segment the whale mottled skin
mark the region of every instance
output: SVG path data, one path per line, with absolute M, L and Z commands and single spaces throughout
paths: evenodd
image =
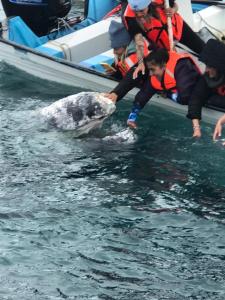
M 77 94 L 66 97 L 55 102 L 49 106 L 42 109 L 41 114 L 44 118 L 48 122 L 58 128 L 65 130 L 75 130 L 78 136 L 88 132 L 93 129 L 100 126 L 104 120 L 106 118 L 114 112 L 116 108 L 115 104 L 109 99 L 103 96 L 103 94 L 95 92 L 82 92 Z

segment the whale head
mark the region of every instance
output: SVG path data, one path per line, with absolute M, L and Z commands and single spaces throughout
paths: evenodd
M 103 96 L 103 94 L 95 92 L 82 92 L 77 94 L 68 96 L 68 97 L 61 99 L 46 107 L 41 110 L 41 114 L 46 121 L 58 128 L 65 130 L 73 130 L 77 132 L 77 136 L 86 133 L 95 128 L 100 126 L 104 120 L 114 112 L 116 108 L 115 104 L 109 99 Z

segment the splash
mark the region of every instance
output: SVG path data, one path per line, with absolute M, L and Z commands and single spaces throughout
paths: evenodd
M 107 136 L 103 138 L 103 141 L 110 142 L 115 142 L 120 143 L 131 144 L 137 141 L 137 136 L 132 129 L 128 128 L 127 128 L 123 130 L 122 130 L 117 133 L 113 135 Z

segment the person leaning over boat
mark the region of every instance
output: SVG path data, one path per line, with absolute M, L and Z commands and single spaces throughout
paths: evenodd
M 225 109 L 225 45 L 221 42 L 217 40 L 210 39 L 207 43 L 200 55 L 200 60 L 206 64 L 206 68 L 204 74 L 200 78 L 196 85 L 191 98 L 189 102 L 188 108 L 188 112 L 187 117 L 192 120 L 193 130 L 193 137 L 201 137 L 201 131 L 200 124 L 202 107 L 205 105 L 215 108 L 220 109 Z
M 115 90 L 111 92 L 105 95 L 114 102 L 118 101 L 118 97 L 121 99 L 128 91 L 135 87 L 140 87 L 144 81 L 145 77 L 141 74 L 135 79 L 133 79 L 133 73 L 138 63 L 138 58 L 134 41 L 131 39 L 129 34 L 123 24 L 112 20 L 109 29 L 109 34 L 111 42 L 111 46 L 113 49 L 115 57 L 115 62 L 111 65 L 115 68 L 116 72 L 110 71 L 106 73 L 118 79 L 124 79 L 118 85 Z M 144 57 L 146 57 L 150 52 L 148 48 L 149 44 L 145 38 L 144 41 Z
M 141 110 L 152 97 L 156 93 L 168 98 L 178 104 L 187 105 L 191 96 L 194 87 L 200 75 L 200 71 L 190 55 L 188 54 L 171 51 L 170 52 L 165 49 L 153 50 L 145 59 L 146 66 L 149 72 L 147 80 L 142 88 L 135 97 L 131 113 L 130 113 L 126 124 L 132 128 L 137 128 L 136 122 L 138 115 Z
M 112 20 L 110 24 L 109 31 L 109 35 L 111 43 L 112 48 L 114 53 L 114 62 L 111 66 L 117 71 L 110 70 L 106 71 L 107 74 L 112 76 L 119 80 L 123 78 L 126 74 L 134 65 L 138 63 L 138 59 L 135 44 L 133 40 L 132 40 L 123 23 Z M 149 53 L 148 47 L 149 45 L 148 41 L 144 38 L 144 56 L 147 56 Z
M 147 38 L 154 48 L 165 48 L 169 50 L 170 48 L 169 38 L 167 30 L 167 18 L 168 16 L 172 18 L 172 27 L 174 39 L 187 46 L 196 53 L 200 53 L 204 45 L 204 43 L 192 29 L 188 25 L 177 12 L 179 10 L 175 0 L 170 0 L 170 8 L 166 10 L 164 8 L 164 0 L 128 0 L 128 4 L 123 15 L 123 20 L 126 27 L 132 38 L 134 38 L 136 44 L 139 61 L 139 66 L 134 75 L 135 78 L 140 70 L 143 74 L 145 71 L 145 67 L 142 62 L 143 56 L 143 37 Z

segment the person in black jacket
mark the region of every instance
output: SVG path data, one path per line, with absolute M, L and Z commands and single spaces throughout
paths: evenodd
M 205 105 L 214 108 L 221 110 L 225 110 L 225 45 L 221 42 L 217 40 L 210 39 L 203 50 L 200 55 L 200 60 L 206 64 L 205 73 L 200 78 L 194 90 L 191 98 L 189 102 L 188 112 L 187 117 L 192 120 L 193 128 L 193 137 L 201 137 L 201 131 L 200 124 L 202 107 Z
M 146 66 L 150 73 L 144 85 L 135 97 L 132 109 L 127 121 L 128 126 L 135 128 L 137 127 L 136 120 L 141 109 L 143 109 L 147 102 L 157 93 L 181 105 L 187 105 L 190 99 L 194 87 L 200 75 L 200 72 L 197 66 L 192 59 L 190 55 L 181 53 L 169 52 L 165 49 L 160 49 L 151 52 L 145 60 Z
M 133 79 L 133 75 L 134 69 L 132 68 L 118 85 L 111 91 L 110 95 L 114 102 L 118 101 L 124 97 L 134 86 L 139 86 L 140 90 L 135 97 L 132 109 L 127 121 L 128 127 L 137 128 L 136 121 L 139 113 L 155 93 L 160 94 L 180 104 L 187 105 L 194 87 L 200 75 L 199 70 L 189 55 L 180 54 L 173 52 L 169 52 L 165 49 L 157 49 L 159 50 L 152 51 L 144 60 L 146 67 L 150 73 L 150 76 L 147 71 L 145 75 L 139 74 L 139 78 Z M 172 77 L 173 86 L 169 86 L 168 82 Z M 158 80 L 158 86 L 155 86 L 154 82 Z M 155 81 L 152 82 L 151 78 L 155 77 Z M 164 74 L 170 74 L 170 78 Z M 174 68 L 174 71 L 170 71 Z

